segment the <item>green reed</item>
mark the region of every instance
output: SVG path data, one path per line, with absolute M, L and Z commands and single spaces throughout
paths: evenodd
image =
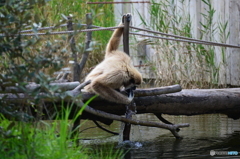
M 221 48 L 220 56 L 215 46 L 208 46 L 195 44 L 161 40 L 151 39 L 149 43 L 155 50 L 154 59 L 149 59 L 149 64 L 153 66 L 153 71 L 157 79 L 160 81 L 161 85 L 167 85 L 176 83 L 180 83 L 185 88 L 199 88 L 220 87 L 219 77 L 220 75 L 220 68 L 224 66 L 226 61 L 225 58 L 225 48 Z M 163 1 L 158 1 L 152 0 L 149 11 L 151 19 L 149 23 L 139 14 L 143 23 L 146 27 L 157 31 L 179 35 L 187 37 L 196 38 L 205 40 L 225 43 L 229 35 L 227 28 L 228 22 L 225 22 L 218 20 L 218 23 L 214 22 L 214 19 L 216 12 L 210 0 L 201 0 L 205 5 L 204 12 L 200 12 L 201 20 L 198 24 L 200 29 L 198 38 L 193 35 L 192 28 L 194 27 L 192 22 L 193 18 L 187 10 L 187 7 L 185 1 L 178 1 L 179 6 L 175 4 L 176 1 L 167 0 Z M 217 55 L 222 57 L 220 62 L 216 62 Z M 219 39 L 214 38 L 218 34 Z M 225 84 L 220 86 L 226 86 Z

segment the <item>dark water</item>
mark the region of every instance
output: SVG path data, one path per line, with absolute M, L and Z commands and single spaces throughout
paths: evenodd
M 172 158 L 240 158 L 240 120 L 236 120 L 230 119 L 223 115 L 216 114 L 214 115 L 183 116 L 169 116 L 165 115 L 164 117 L 170 121 L 174 123 L 189 123 L 190 127 L 186 128 L 182 128 L 179 134 L 184 138 L 181 140 L 176 140 L 171 133 L 167 130 L 156 128 L 140 126 L 132 126 L 131 137 L 132 144 L 134 145 L 133 147 L 125 157 L 127 159 L 149 159 Z M 88 139 L 95 139 L 93 140 L 83 140 L 82 142 L 89 144 L 93 144 L 112 143 L 119 145 L 120 141 L 119 136 L 113 136 L 103 131 L 98 128 L 93 128 L 87 130 L 82 133 L 81 137 Z M 143 115 L 138 115 L 134 117 L 135 119 L 159 122 L 159 121 L 154 115 L 150 114 Z M 118 132 L 120 131 L 121 123 L 119 122 L 115 122 L 109 127 L 105 127 L 113 131 Z M 88 121 L 84 123 L 81 129 L 84 129 L 95 125 L 92 122 Z M 215 154 L 214 156 L 209 155 L 211 150 L 214 150 Z M 229 155 L 225 153 L 238 153 L 238 155 Z

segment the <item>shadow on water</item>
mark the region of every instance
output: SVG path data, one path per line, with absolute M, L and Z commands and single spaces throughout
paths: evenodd
M 236 151 L 240 153 L 240 120 L 233 120 L 228 118 L 224 115 L 215 114 L 213 115 L 183 116 L 164 116 L 166 119 L 175 123 L 190 123 L 190 128 L 181 128 L 180 134 L 184 138 L 181 140 L 176 140 L 173 136 L 169 131 L 157 128 L 138 126 L 133 126 L 131 133 L 131 142 L 127 144 L 132 149 L 129 149 L 124 158 L 127 159 L 149 159 L 172 158 L 240 158 L 240 154 L 238 156 L 222 155 L 216 154 L 218 155 L 210 156 L 210 151 L 213 150 L 218 153 L 224 151 L 224 153 L 230 151 Z M 95 140 L 83 140 L 87 143 L 99 143 L 110 142 L 122 147 L 121 143 L 118 145 L 119 136 L 112 136 L 107 133 L 96 128 L 94 129 L 85 131 L 81 136 L 90 139 L 95 138 Z M 136 115 L 135 119 L 142 120 L 159 122 L 157 118 L 152 114 Z M 121 123 L 116 122 L 109 128 L 113 131 L 119 132 Z M 85 125 L 89 125 L 89 123 Z

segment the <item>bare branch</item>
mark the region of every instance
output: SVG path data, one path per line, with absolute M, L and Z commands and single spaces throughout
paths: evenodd
M 156 127 L 166 129 L 171 131 L 176 138 L 181 138 L 177 132 L 177 130 L 178 128 L 189 127 L 189 125 L 188 123 L 182 124 L 173 124 L 173 125 L 161 123 L 151 122 L 136 120 L 132 119 L 128 119 L 124 117 L 113 114 L 108 113 L 98 110 L 91 108 L 93 107 L 87 106 L 86 106 L 84 110 L 87 112 L 92 114 L 98 116 L 106 118 L 123 122 L 128 123 L 135 125 L 148 126 L 152 127 Z M 78 104 L 76 105 L 82 108 L 84 104 L 81 100 L 76 99 L 76 102 L 74 103 Z
M 82 89 L 87 85 L 91 83 L 91 80 L 87 80 L 89 81 L 84 81 L 86 82 L 82 83 L 79 85 L 74 89 L 70 91 L 67 92 L 69 93 L 73 96 L 76 96 L 82 93 L 81 90 Z
M 86 63 L 91 49 L 91 44 L 90 46 L 92 39 L 92 32 L 87 32 L 86 40 L 85 45 L 85 49 L 83 54 L 82 55 L 79 65 L 79 73 L 81 76 L 81 74 Z M 86 19 L 87 29 L 91 29 L 92 27 L 92 17 L 91 13 L 87 13 L 89 14 L 86 14 Z
M 141 89 L 134 90 L 134 96 L 138 97 L 145 96 L 153 96 L 158 95 L 171 93 L 180 92 L 182 89 L 180 85 L 171 85 L 173 86 L 157 87 L 155 88 Z
M 10 87 L 6 87 L 2 89 L 0 86 L 0 92 L 6 93 L 10 93 L 12 92 L 17 93 L 21 93 L 26 92 L 24 91 L 30 92 L 41 87 L 41 85 L 39 84 L 33 83 L 29 83 L 31 84 L 26 85 L 25 89 L 27 90 L 23 90 L 18 87 L 13 87 L 15 86 Z M 50 83 L 50 86 L 55 86 L 62 90 L 70 90 L 75 88 L 81 83 L 77 82 L 63 82 L 59 83 L 57 82 L 55 83 Z M 45 91 L 43 90 L 42 90 L 43 92 Z

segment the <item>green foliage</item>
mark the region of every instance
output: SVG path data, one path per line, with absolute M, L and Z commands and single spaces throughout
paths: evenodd
M 79 136 L 72 137 L 72 133 L 71 133 L 70 128 L 74 121 L 75 120 L 70 121 L 68 120 L 72 106 L 68 105 L 70 106 L 63 110 L 62 109 L 63 113 L 60 120 L 50 121 L 41 121 L 33 123 L 10 121 L 1 116 L 0 119 L 0 158 L 4 158 L 13 159 L 17 158 L 20 159 L 32 158 L 39 159 L 55 159 L 62 158 L 71 159 L 75 159 L 82 158 L 80 159 L 99 158 L 109 159 L 114 158 L 122 158 L 124 152 L 120 149 L 116 149 L 113 144 L 93 145 L 87 147 L 82 145 L 78 145 Z M 81 114 L 82 113 L 78 113 L 76 117 Z M 83 108 L 79 112 L 82 112 Z
M 78 138 L 70 138 L 71 135 L 69 129 L 71 122 L 68 121 L 69 112 L 67 110 L 64 119 L 58 121 L 50 122 L 51 121 L 46 122 L 30 123 L 18 122 L 10 121 L 6 119 L 1 117 L 0 130 L 0 158 L 15 159 L 53 159 L 65 158 L 68 159 L 77 159 L 102 158 L 106 159 L 117 158 L 121 158 L 123 154 L 122 150 L 114 148 L 112 144 L 107 144 L 95 146 L 87 147 L 77 145 Z
M 22 159 L 42 158 L 46 159 L 59 158 L 93 158 L 93 156 L 99 158 L 115 158 L 120 154 L 111 152 L 112 153 L 97 154 L 97 152 L 77 145 L 78 137 L 71 138 L 71 134 L 69 128 L 75 120 L 69 121 L 69 117 L 72 104 L 58 115 L 60 120 L 52 122 L 34 121 L 32 114 L 28 114 L 30 109 L 35 111 L 36 114 L 42 115 L 40 108 L 43 98 L 49 98 L 56 93 L 59 93 L 59 97 L 64 98 L 66 95 L 57 88 L 48 84 L 56 79 L 53 74 L 61 69 L 69 61 L 65 60 L 71 58 L 68 47 L 67 36 L 58 35 L 54 36 L 39 36 L 36 34 L 33 36 L 25 36 L 21 35 L 21 31 L 30 29 L 34 33 L 38 33 L 37 27 L 58 26 L 66 22 L 66 16 L 73 15 L 74 22 L 77 23 L 77 27 L 81 27 L 81 23 L 85 21 L 85 14 L 91 12 L 95 20 L 93 25 L 108 26 L 113 25 L 112 6 L 93 6 L 89 7 L 84 1 L 76 1 L 72 0 L 68 1 L 44 0 L 6 0 L 0 2 L 0 61 L 0 93 L 9 93 L 6 88 L 11 86 L 16 87 L 22 90 L 24 95 L 32 98 L 22 103 L 15 103 L 6 99 L 9 94 L 0 98 L 0 158 L 17 158 Z M 96 41 L 99 41 L 99 49 L 90 56 L 90 60 L 94 63 L 100 59 L 95 59 L 101 56 L 100 52 L 104 49 L 111 32 L 99 32 L 92 36 L 96 37 Z M 76 35 L 78 50 L 79 53 L 84 46 L 84 35 Z M 33 91 L 29 91 L 26 86 L 30 82 L 34 82 L 41 85 Z M 77 113 L 76 119 L 82 112 L 84 107 Z M 40 93 L 43 89 L 45 93 L 44 96 Z M 67 107 L 62 104 L 61 108 Z
M 47 69 L 50 74 L 57 71 L 62 68 L 63 64 L 63 59 L 60 51 L 62 46 L 61 41 L 57 42 L 46 41 L 42 42 L 40 37 L 36 36 L 26 37 L 28 36 L 22 36 L 20 32 L 23 30 L 32 29 L 36 33 L 36 26 L 46 24 L 46 19 L 42 19 L 36 18 L 38 13 L 32 12 L 33 7 L 37 7 L 42 8 L 46 3 L 48 1 L 40 0 L 25 0 L 21 1 L 17 0 L 6 0 L 0 8 L 0 14 L 1 12 L 0 21 L 0 34 L 0 57 L 4 62 L 0 64 L 1 73 L 0 75 L 1 89 L 5 93 L 5 88 L 12 86 L 22 89 L 25 94 L 34 97 L 32 101 L 25 101 L 30 105 L 34 106 L 38 104 L 42 97 L 41 98 L 40 90 L 44 90 L 50 95 L 58 90 L 48 84 L 54 80 L 54 78 L 47 74 L 46 74 L 44 70 Z M 13 105 L 12 103 L 6 102 L 3 97 L 1 104 L 1 113 L 9 115 L 15 117 L 19 119 L 19 112 L 16 113 L 16 108 L 21 108 L 20 105 Z M 30 92 L 26 88 L 27 82 L 34 82 L 40 84 L 41 88 L 38 88 Z M 25 121 L 25 118 L 21 119 Z
M 54 0 L 50 1 L 46 0 L 26 0 L 22 1 L 16 0 L 7 0 L 1 4 L 0 11 L 1 14 L 0 19 L 0 58 L 2 62 L 0 65 L 1 75 L 0 73 L 1 90 L 5 90 L 6 87 L 12 86 L 16 86 L 27 92 L 24 92 L 34 97 L 35 101 L 28 101 L 33 106 L 37 105 L 41 99 L 40 91 L 43 90 L 49 94 L 49 96 L 55 92 L 59 92 L 57 88 L 54 88 L 48 84 L 55 80 L 53 74 L 64 67 L 69 67 L 68 63 L 71 58 L 71 51 L 68 46 L 67 36 L 63 35 L 49 36 L 23 36 L 19 33 L 24 30 L 31 30 L 35 33 L 38 33 L 37 27 L 58 26 L 66 22 L 66 16 L 72 15 L 77 27 L 81 27 L 81 23 L 85 21 L 85 13 L 91 12 L 94 20 L 92 24 L 102 26 L 114 26 L 114 16 L 112 16 L 112 5 L 88 5 L 83 1 L 58 1 Z M 87 68 L 97 64 L 105 56 L 103 55 L 108 38 L 109 39 L 111 32 L 107 31 L 103 32 L 93 32 L 93 40 L 98 42 L 93 43 L 95 49 L 91 52 L 87 64 Z M 79 62 L 84 48 L 85 39 L 84 32 L 75 36 Z M 41 85 L 41 87 L 31 92 L 27 91 L 26 86 L 30 82 L 35 82 Z M 11 114 L 10 109 L 3 111 L 6 108 L 2 108 L 1 112 Z M 1 101 L 2 105 L 10 105 L 4 101 Z
M 67 130 L 68 125 L 67 120 L 63 120 L 59 122 L 50 123 L 42 122 L 34 124 L 30 123 L 16 122 L 10 121 L 2 118 L 1 126 L 0 147 L 0 158 L 16 159 L 14 158 L 23 159 L 30 158 L 28 159 L 37 158 L 47 159 L 58 158 L 87 158 L 87 154 L 84 154 L 84 150 L 80 147 L 76 147 L 72 141 L 67 138 L 68 134 L 68 128 Z M 60 137 L 56 135 L 59 129 Z

